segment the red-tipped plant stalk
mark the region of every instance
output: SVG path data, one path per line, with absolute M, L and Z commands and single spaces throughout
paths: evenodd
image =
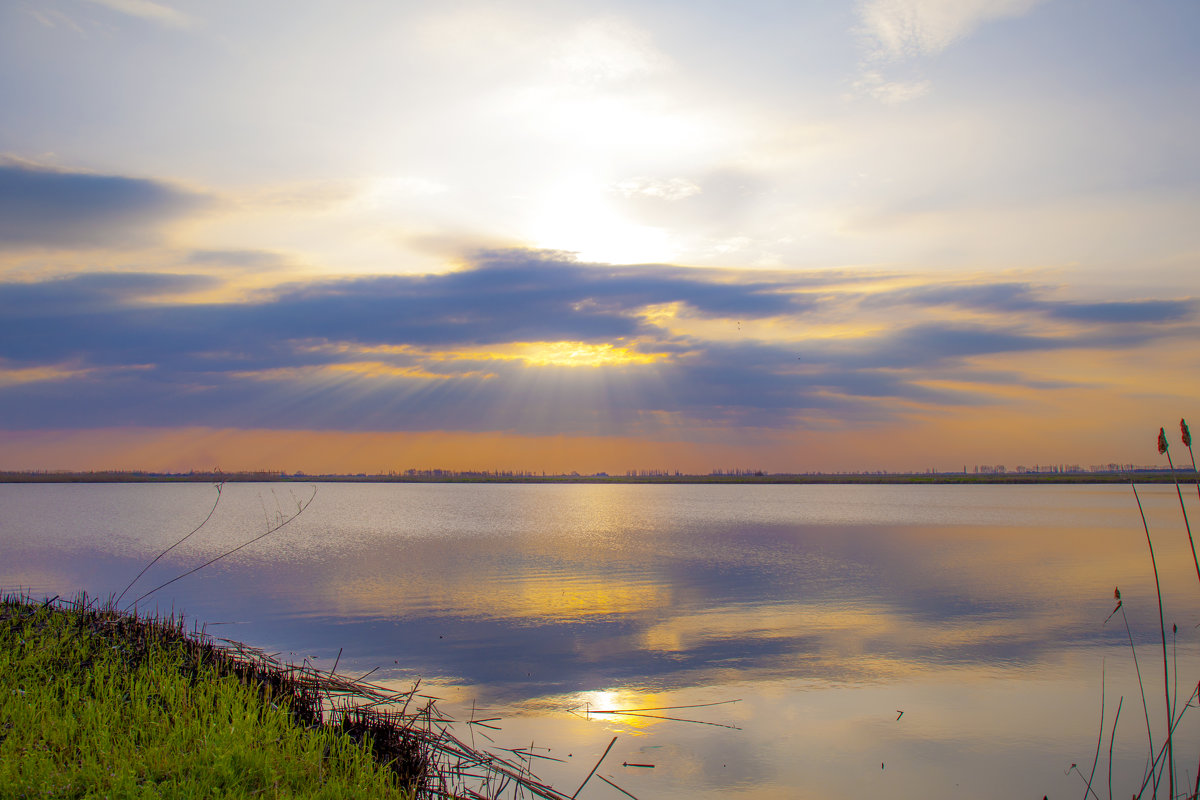
M 1164 429 L 1160 428 L 1158 439 L 1158 451 L 1160 455 L 1166 454 L 1179 501 L 1193 557 L 1198 582 L 1200 582 L 1200 561 L 1197 557 L 1196 550 L 1180 487 L 1173 463 Z M 1190 434 L 1187 429 L 1185 422 L 1181 419 L 1181 430 L 1184 435 L 1184 441 L 1190 449 Z
M 1197 466 L 1192 447 L 1192 441 L 1188 427 L 1185 419 L 1181 418 L 1180 423 L 1181 437 L 1183 444 L 1187 447 L 1194 472 L 1198 472 Z M 1198 497 L 1200 497 L 1200 480 L 1195 483 L 1197 491 Z

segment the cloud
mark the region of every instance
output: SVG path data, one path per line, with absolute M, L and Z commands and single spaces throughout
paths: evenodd
M 990 21 L 1024 15 L 1043 0 L 867 0 L 860 4 L 858 11 L 864 31 L 871 41 L 876 55 L 893 59 L 935 55 Z
M 953 360 L 976 356 L 1082 347 L 1085 343 L 1081 339 L 1072 337 L 1056 337 L 1030 334 L 1011 327 L 939 323 L 919 323 L 884 333 L 804 351 L 800 355 L 801 361 L 834 362 L 853 367 L 870 367 L 894 369 L 931 367 Z
M 46 8 L 42 9 L 28 7 L 23 10 L 44 26 L 49 28 L 66 27 L 78 34 L 85 35 L 84 28 L 64 13 L 55 9 Z
M 558 54 L 551 62 L 555 68 L 577 79 L 592 83 L 602 83 L 622 81 L 660 71 L 669 65 L 669 60 L 656 49 L 648 33 L 624 20 L 613 18 L 599 18 L 582 22 L 561 45 Z
M 0 322 L 22 345 L 0 349 L 13 358 L 56 359 L 88 348 L 96 359 L 118 363 L 128 359 L 165 361 L 205 352 L 240 352 L 243 359 L 259 350 L 259 342 L 330 341 L 365 346 L 402 344 L 442 348 L 522 342 L 607 341 L 659 333 L 636 312 L 647 307 L 679 303 L 701 317 L 761 318 L 801 312 L 808 301 L 775 280 L 716 281 L 703 271 L 666 267 L 629 268 L 579 264 L 562 255 L 522 251 L 481 253 L 471 268 L 444 274 L 340 279 L 280 286 L 271 297 L 252 303 L 138 307 L 131 298 L 166 281 L 175 289 L 183 279 L 158 276 L 82 277 L 49 282 L 0 284 L 0 306 L 21 314 Z M 63 310 L 84 308 L 91 312 L 78 315 Z M 114 283 L 129 294 L 115 294 Z
M 863 300 L 866 307 L 881 308 L 902 304 L 924 307 L 951 306 L 975 311 L 998 313 L 1037 313 L 1053 320 L 1103 324 L 1119 326 L 1134 323 L 1175 323 L 1191 318 L 1197 310 L 1197 302 L 1192 299 L 1166 300 L 1134 300 L 1085 303 L 1043 299 L 1034 285 L 1025 283 L 1002 283 L 967 285 L 936 285 L 878 293 Z
M 638 195 L 670 201 L 680 200 L 701 193 L 702 189 L 696 184 L 681 178 L 659 179 L 639 176 L 621 181 L 612 188 L 627 197 Z
M 279 253 L 263 250 L 201 249 L 193 251 L 185 258 L 184 263 L 209 267 L 226 267 L 266 271 L 281 268 L 289 263 L 287 258 Z
M 931 86 L 930 82 L 926 80 L 906 82 L 902 81 L 888 80 L 880 71 L 870 70 L 863 73 L 861 77 L 855 82 L 853 87 L 858 93 L 867 95 L 888 105 L 896 105 L 916 99 L 929 93 Z
M 882 64 L 893 66 L 898 62 L 935 56 L 991 21 L 1024 15 L 1044 0 L 860 0 L 858 5 L 859 31 L 865 43 L 867 54 L 859 77 L 853 84 L 854 93 L 872 98 L 887 105 L 900 105 L 929 94 L 932 89 L 931 82 L 919 77 L 900 80 L 886 74 L 878 67 Z
M 1107 323 L 1168 322 L 1180 321 L 1191 317 L 1196 309 L 1196 302 L 1189 300 L 1139 300 L 1137 301 L 1118 301 L 1094 303 L 1053 303 L 1045 304 L 1048 311 L 1059 318 L 1087 322 Z
M 207 276 L 148 273 L 89 273 L 39 282 L 0 284 L 0 314 L 13 320 L 40 319 L 61 315 L 68 316 L 79 313 L 126 312 L 155 297 L 185 293 L 216 286 L 219 282 Z
M 14 159 L 0 159 L 0 248 L 39 246 L 60 248 L 128 246 L 153 241 L 163 224 L 205 205 L 205 198 L 157 181 L 77 171 L 57 170 Z
M 194 19 L 186 14 L 162 3 L 152 2 L 148 0 L 89 0 L 90 2 L 101 5 L 114 11 L 148 21 L 175 28 L 186 28 L 195 24 Z
M 442 274 L 340 278 L 284 285 L 249 302 L 182 303 L 171 297 L 218 285 L 214 277 L 143 274 L 91 274 L 40 282 L 0 283 L 0 367 L 12 375 L 0 392 L 0 413 L 8 427 L 90 427 L 135 424 L 293 429 L 506 431 L 527 434 L 641 435 L 668 420 L 698 429 L 738 431 L 790 429 L 810 418 L 850 421 L 895 419 L 916 408 L 965 406 L 999 402 L 994 387 L 1048 390 L 1045 380 L 989 365 L 988 358 L 1104 348 L 1119 351 L 1195 329 L 1192 301 L 1071 302 L 1047 297 L 1047 289 L 1026 283 L 936 285 L 870 293 L 870 276 L 732 272 L 663 265 L 621 266 L 581 263 L 562 253 L 516 250 L 478 252 L 461 270 Z M 735 319 L 778 332 L 771 341 L 741 336 Z M 837 336 L 803 334 L 830 324 L 841 326 Z M 855 320 L 871 324 L 855 333 Z

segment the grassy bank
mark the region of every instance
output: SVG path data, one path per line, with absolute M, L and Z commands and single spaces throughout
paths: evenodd
M 11 597 L 0 601 L 0 781 L 5 797 L 187 797 L 412 798 L 415 776 L 402 773 L 413 764 L 382 764 L 370 733 L 354 735 L 350 725 L 321 725 L 320 698 L 300 682 L 231 655 L 196 636 L 186 635 L 180 622 L 141 619 L 81 605 L 49 605 Z
M 0 797 L 111 798 L 492 798 L 515 797 L 569 800 L 568 796 L 538 781 L 526 760 L 477 748 L 455 736 L 456 722 L 440 714 L 432 698 L 379 685 L 307 666 L 284 665 L 254 648 L 187 630 L 182 620 L 141 617 L 79 599 L 38 602 L 23 596 L 0 597 Z M 462 726 L 486 725 L 495 720 L 468 720 Z

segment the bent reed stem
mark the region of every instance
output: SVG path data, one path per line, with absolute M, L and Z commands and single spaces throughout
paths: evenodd
M 193 535 L 206 526 L 219 506 L 224 482 L 215 485 L 216 495 L 213 505 L 204 519 L 190 532 L 156 555 L 121 592 L 114 601 L 114 605 L 119 605 L 124 596 L 141 577 L 156 563 L 176 547 L 182 544 Z
M 123 609 L 127 611 L 135 607 L 137 603 L 165 587 L 179 580 L 197 572 L 284 528 L 300 516 L 314 500 L 318 489 L 313 485 L 313 490 L 308 499 L 298 504 L 296 513 L 286 518 L 260 535 L 249 540 L 214 557 L 192 569 L 180 574 L 171 579 L 142 594 Z

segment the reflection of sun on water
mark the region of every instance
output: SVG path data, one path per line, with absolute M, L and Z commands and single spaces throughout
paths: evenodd
M 649 729 L 662 721 L 655 716 L 669 716 L 671 712 L 652 710 L 668 704 L 660 694 L 621 688 L 590 691 L 578 693 L 568 698 L 569 703 L 575 712 L 593 719 L 597 719 L 637 730 Z M 637 712 L 636 715 L 604 713 L 613 711 Z
M 601 710 L 612 710 L 622 708 L 621 700 L 623 692 L 607 690 L 584 692 L 581 698 L 584 707 L 588 712 L 592 709 Z
M 506 586 L 507 603 L 496 604 L 496 598 L 489 598 L 489 610 L 511 617 L 556 619 L 560 621 L 578 620 L 586 617 L 636 614 L 650 608 L 656 608 L 666 602 L 668 597 L 661 586 L 653 583 L 624 580 L 618 577 L 601 575 L 572 577 L 556 573 L 544 575 L 530 575 L 511 586 Z

